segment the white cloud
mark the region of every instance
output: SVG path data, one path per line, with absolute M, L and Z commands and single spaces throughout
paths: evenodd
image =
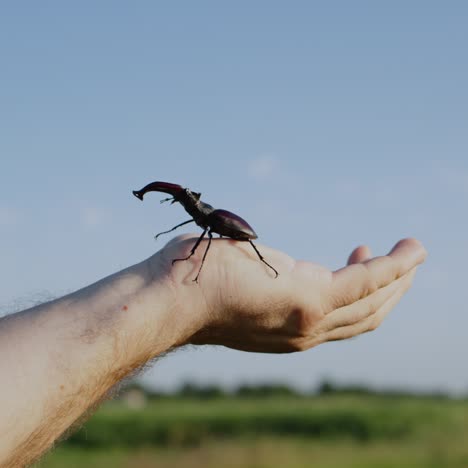
M 84 227 L 89 228 L 94 228 L 102 224 L 106 221 L 108 217 L 108 213 L 103 209 L 99 207 L 95 206 L 88 206 L 81 209 L 80 217 L 81 223 Z
M 264 180 L 269 180 L 273 178 L 278 172 L 279 166 L 279 161 L 276 157 L 269 155 L 263 155 L 255 158 L 248 163 L 247 172 L 249 177 L 259 181 Z

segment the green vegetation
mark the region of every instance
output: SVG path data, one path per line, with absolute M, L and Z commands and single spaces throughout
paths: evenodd
M 130 450 L 115 449 L 109 450 L 100 449 L 87 451 L 65 448 L 60 448 L 40 464 L 40 468 L 81 468 L 85 467 L 102 468 L 281 468 L 460 468 L 466 468 L 468 464 L 466 449 L 463 454 L 460 445 L 442 447 L 417 442 L 392 444 L 378 442 L 367 445 L 361 445 L 345 440 L 333 441 L 308 441 L 303 439 L 277 438 L 208 442 L 200 446 L 176 450 L 174 448 L 160 449 L 153 448 Z
M 172 396 L 151 398 L 139 409 L 131 409 L 121 400 L 107 403 L 80 429 L 39 464 L 39 468 L 74 467 L 180 467 L 184 468 L 237 467 L 265 468 L 288 467 L 438 467 L 468 467 L 468 402 L 438 397 L 421 397 L 393 394 L 372 394 L 368 392 L 324 392 L 320 395 L 304 397 L 281 389 L 281 397 L 266 389 L 252 391 L 244 389 L 235 396 L 227 396 L 216 391 L 197 393 L 188 387 L 192 397 Z

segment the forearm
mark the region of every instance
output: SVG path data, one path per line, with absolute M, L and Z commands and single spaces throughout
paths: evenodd
M 170 289 L 164 280 L 152 278 L 145 261 L 63 298 L 5 318 L 0 321 L 0 367 L 4 379 L 0 391 L 0 466 L 23 466 L 39 456 L 71 425 L 106 395 L 118 381 L 153 357 L 182 342 L 185 337 L 174 317 L 176 305 Z

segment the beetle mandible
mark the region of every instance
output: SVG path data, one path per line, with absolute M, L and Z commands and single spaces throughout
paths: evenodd
M 168 201 L 172 203 L 179 202 L 190 215 L 193 218 L 177 225 L 171 229 L 160 233 L 155 236 L 155 240 L 161 235 L 171 232 L 180 227 L 189 223 L 194 222 L 204 230 L 193 246 L 188 256 L 184 258 L 179 258 L 172 260 L 172 264 L 178 261 L 188 260 L 195 252 L 205 235 L 208 234 L 208 243 L 202 259 L 199 270 L 193 281 L 197 282 L 211 243 L 213 233 L 239 241 L 245 241 L 250 243 L 261 261 L 269 267 L 275 274 L 275 278 L 278 277 L 278 271 L 266 261 L 252 241 L 258 237 L 252 227 L 243 219 L 237 215 L 226 210 L 219 209 L 215 209 L 210 205 L 201 201 L 201 193 L 194 192 L 177 184 L 157 181 L 148 184 L 141 189 L 132 193 L 142 201 L 145 194 L 152 191 L 168 193 L 171 197 L 161 200 L 161 203 Z

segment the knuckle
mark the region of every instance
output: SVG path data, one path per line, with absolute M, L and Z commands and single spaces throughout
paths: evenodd
M 370 270 L 366 268 L 366 273 L 365 278 L 363 282 L 360 298 L 361 299 L 363 299 L 374 293 L 378 289 L 378 285 L 374 276 Z
M 368 318 L 372 316 L 375 312 L 375 307 L 373 303 L 372 302 L 368 302 L 364 307 L 363 316 L 363 318 Z
M 366 279 L 366 280 L 361 291 L 361 292 L 360 296 L 358 300 L 361 300 L 366 298 L 371 295 L 377 290 L 377 286 L 374 280 L 370 277 Z
M 380 321 L 379 321 L 375 319 L 371 320 L 368 326 L 368 331 L 374 331 L 379 327 L 380 323 Z

